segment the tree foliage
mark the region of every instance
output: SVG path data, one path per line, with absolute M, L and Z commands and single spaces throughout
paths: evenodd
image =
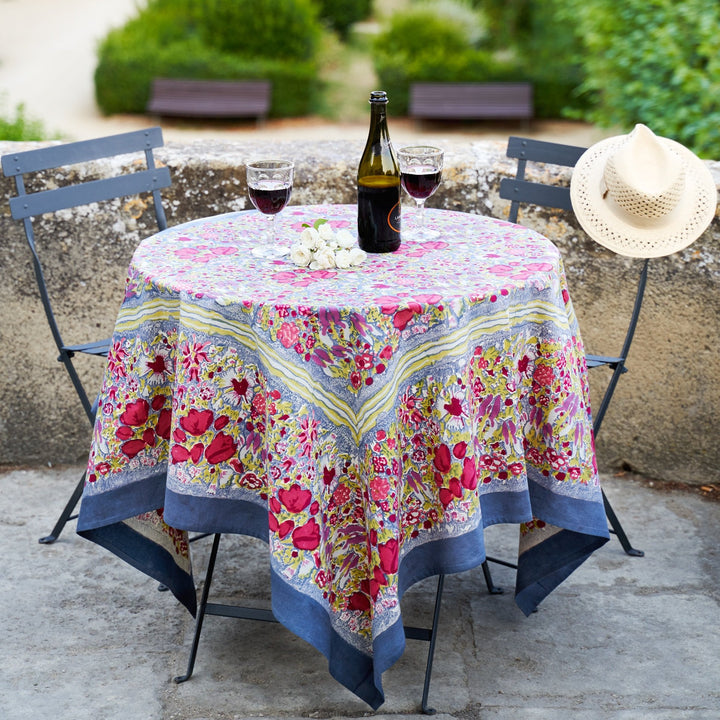
M 582 48 L 579 60 L 585 70 L 585 80 L 580 88 L 591 95 L 591 107 L 583 118 L 605 127 L 617 127 L 627 131 L 639 122 L 646 124 L 657 134 L 675 139 L 702 156 L 720 158 L 720 3 L 700 0 L 564 0 L 561 16 L 569 26 L 574 28 Z

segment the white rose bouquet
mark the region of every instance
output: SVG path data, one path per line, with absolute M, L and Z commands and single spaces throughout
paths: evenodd
M 343 269 L 359 265 L 366 259 L 367 254 L 355 245 L 355 238 L 346 228 L 335 232 L 326 219 L 316 220 L 312 226 L 306 225 L 301 233 L 298 241 L 290 249 L 290 258 L 296 265 L 314 270 L 322 270 L 336 268 Z

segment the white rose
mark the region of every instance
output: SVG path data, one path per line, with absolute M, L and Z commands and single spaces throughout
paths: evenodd
M 312 269 L 330 269 L 335 267 L 336 265 L 334 252 L 329 248 L 325 247 L 317 251 L 314 256 L 313 266 L 315 263 L 317 267 Z
M 330 224 L 331 223 L 323 223 L 318 227 L 317 231 L 320 237 L 327 242 L 333 241 L 334 237 L 334 232 Z
M 349 249 L 355 245 L 355 237 L 346 229 L 341 229 L 336 235 L 336 242 L 340 247 L 345 249 Z
M 299 241 L 310 250 L 314 250 L 318 248 L 321 242 L 320 236 L 317 230 L 313 228 L 305 228 L 300 235 Z
M 343 269 L 351 267 L 351 256 L 349 251 L 345 249 L 339 249 L 335 254 L 336 267 Z
M 295 243 L 290 250 L 290 257 L 293 263 L 299 266 L 306 267 L 309 265 L 312 259 L 312 252 L 307 246 L 302 243 Z
M 356 246 L 349 251 L 350 259 L 350 264 L 353 266 L 359 265 L 364 262 L 367 257 L 367 253 Z

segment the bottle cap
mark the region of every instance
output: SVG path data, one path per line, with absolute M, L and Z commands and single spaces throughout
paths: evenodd
M 372 91 L 370 94 L 370 98 L 369 102 L 373 103 L 377 102 L 380 103 L 388 103 L 387 95 L 385 91 Z

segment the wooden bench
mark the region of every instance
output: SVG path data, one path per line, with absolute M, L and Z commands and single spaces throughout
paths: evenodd
M 194 80 L 170 78 L 155 78 L 152 84 L 151 95 L 145 110 L 149 113 L 168 116 L 218 118 L 234 118 L 255 117 L 263 120 L 269 112 L 271 99 L 271 83 L 267 81 L 244 81 Z
M 432 120 L 448 120 L 531 119 L 534 113 L 533 98 L 533 89 L 531 83 L 492 83 L 415 83 L 410 86 L 409 113 L 410 117 Z

